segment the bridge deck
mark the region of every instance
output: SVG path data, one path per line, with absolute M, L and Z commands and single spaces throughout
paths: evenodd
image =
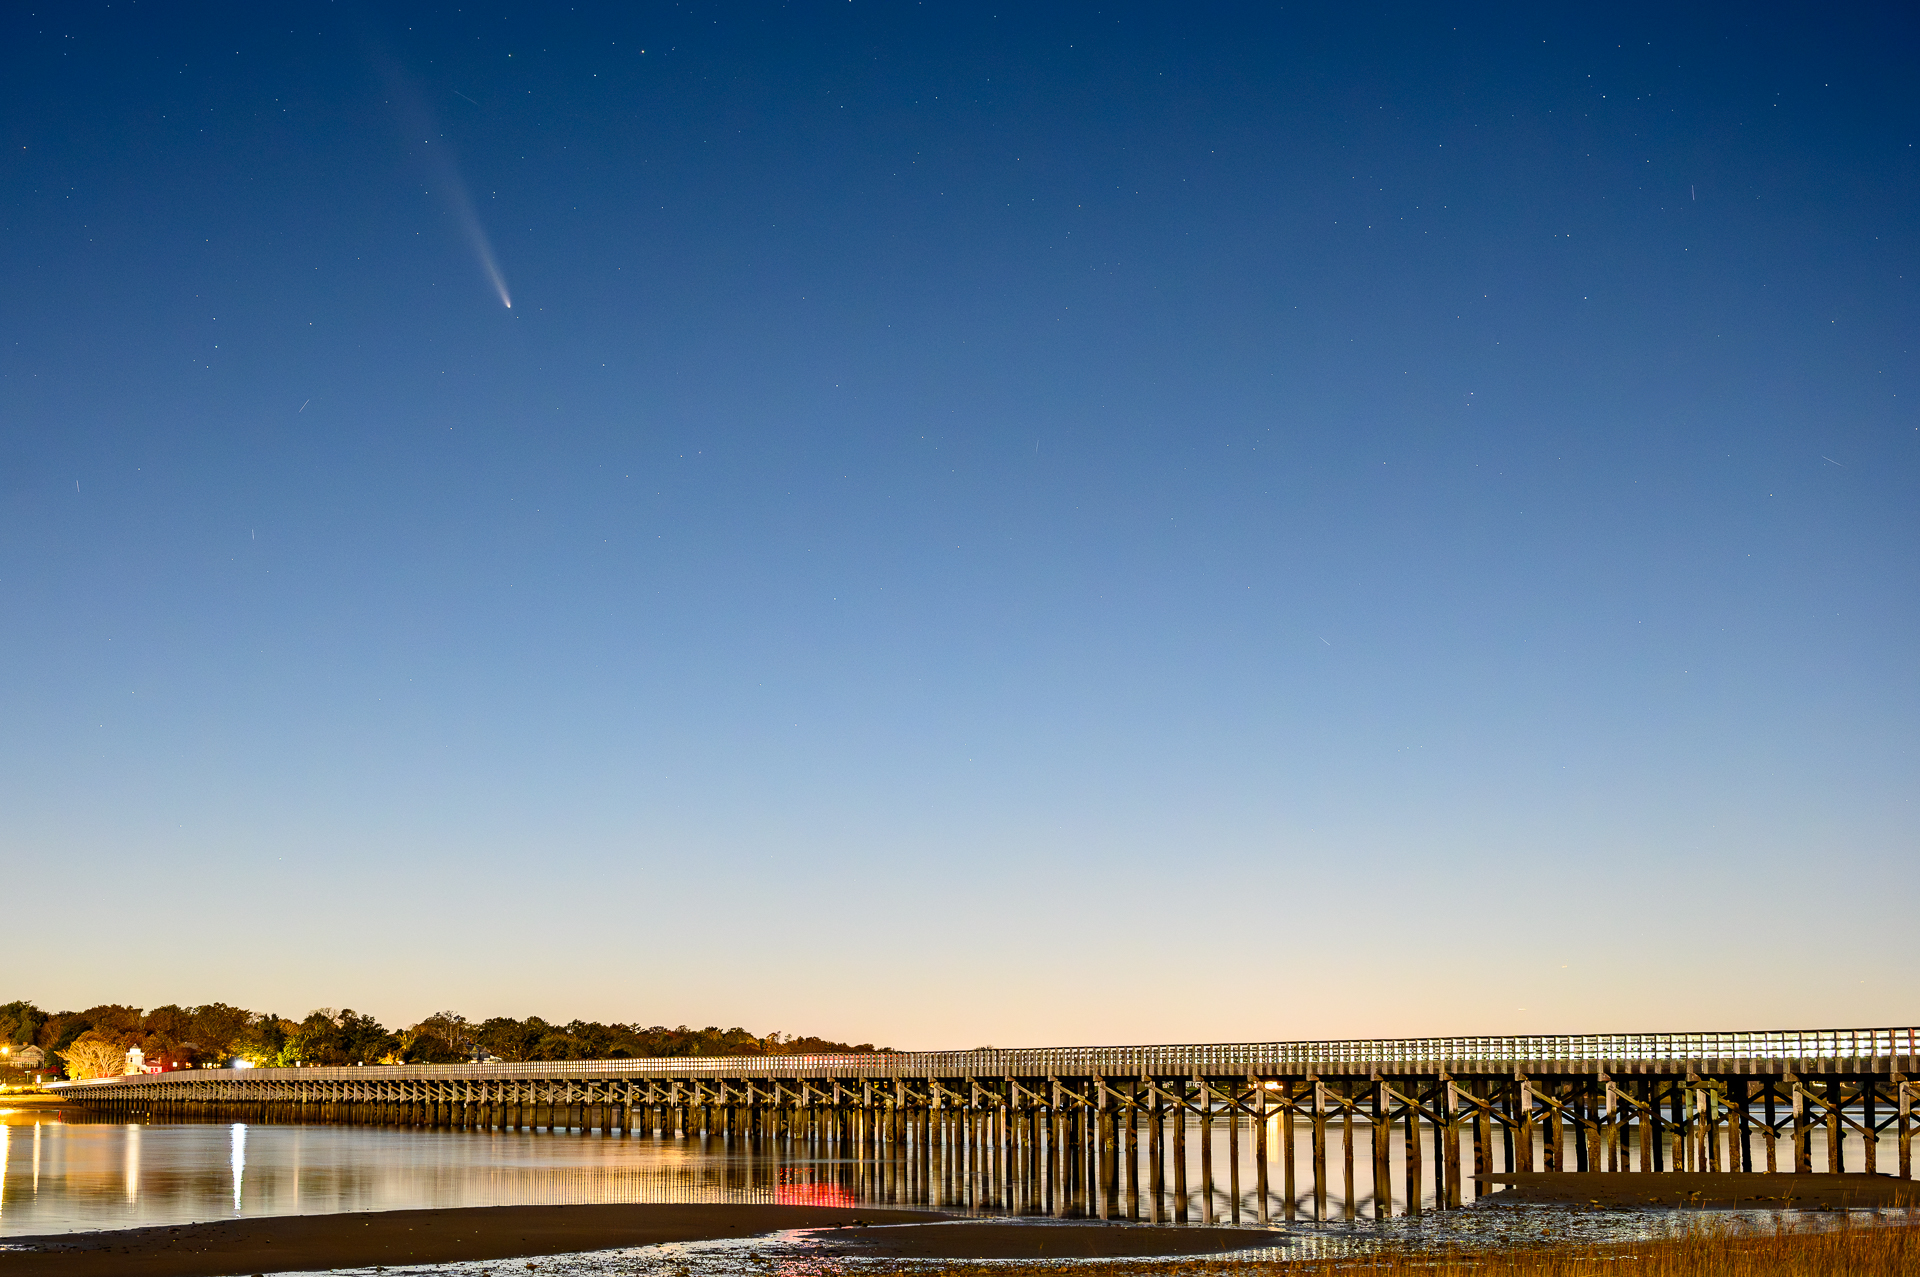
M 539 1078 L 892 1079 L 900 1078 L 1241 1077 L 1501 1075 L 1582 1076 L 1684 1076 L 1690 1072 L 1758 1076 L 1796 1074 L 1892 1075 L 1914 1071 L 1920 1051 L 1920 1027 L 1864 1029 L 1400 1039 L 1017 1049 L 874 1054 L 663 1058 L 379 1066 L 382 1078 L 478 1081 Z M 163 1076 L 170 1082 L 231 1080 L 312 1082 L 367 1079 L 363 1068 L 303 1068 L 292 1069 L 203 1070 Z M 153 1085 L 159 1076 L 105 1079 L 115 1086 Z

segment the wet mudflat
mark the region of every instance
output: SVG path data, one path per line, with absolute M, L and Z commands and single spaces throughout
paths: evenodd
M 1507 1202 L 1586 1204 L 1607 1206 L 1732 1207 L 1826 1210 L 1920 1206 L 1920 1182 L 1859 1173 L 1817 1174 L 1700 1173 L 1606 1174 L 1569 1172 L 1495 1173 L 1477 1177 L 1481 1182 L 1499 1187 Z
M 928 1212 L 858 1211 L 793 1206 L 679 1204 L 639 1205 L 521 1206 L 269 1217 L 209 1223 L 10 1238 L 0 1253 L 0 1277 L 78 1277 L 135 1272 L 152 1277 L 193 1277 L 299 1269 L 388 1268 L 657 1246 L 669 1243 L 735 1238 L 860 1222 L 897 1226 L 941 1218 Z
M 764 1239 L 767 1244 L 712 1251 L 748 1268 L 775 1259 L 1070 1259 L 1209 1255 L 1272 1245 L 1279 1235 L 1231 1228 L 1180 1228 L 1088 1222 L 1037 1225 L 1006 1221 L 949 1220 L 928 1212 L 751 1205 L 594 1205 L 490 1208 L 288 1217 L 10 1239 L 0 1254 L 0 1277 L 80 1277 L 135 1271 L 155 1277 L 196 1277 L 300 1269 L 426 1268 L 568 1254 L 576 1264 L 620 1265 L 677 1243 Z

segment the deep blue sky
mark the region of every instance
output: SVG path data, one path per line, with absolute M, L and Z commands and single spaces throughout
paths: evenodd
M 435 1009 L 785 1028 L 912 1045 L 1911 1022 L 1919 650 L 1915 20 L 1908 6 L 1513 8 L 929 5 L 177 6 L 124 3 L 9 9 L 1 24 L 0 845 L 8 873 L 6 995 L 56 1004 L 226 1000 L 293 1013 L 344 1003 L 405 1023 Z M 513 299 L 503 307 L 463 222 L 461 186 Z

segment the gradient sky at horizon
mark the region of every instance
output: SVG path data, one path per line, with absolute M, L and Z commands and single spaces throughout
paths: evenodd
M 402 1025 L 435 1010 L 779 1029 L 911 1047 L 1913 1022 L 1917 696 L 1916 19 L 1908 6 L 1543 9 L 821 3 L 779 6 L 57 5 L 0 17 L 6 331 L 0 354 L 0 839 L 7 885 L 5 988 L 48 1007 L 220 1000 L 288 1014 L 346 1004 Z

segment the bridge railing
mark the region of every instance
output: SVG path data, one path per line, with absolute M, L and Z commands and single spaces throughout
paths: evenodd
M 475 1064 L 203 1070 L 103 1079 L 69 1085 L 130 1085 L 258 1080 L 320 1082 L 334 1080 L 510 1080 L 516 1078 L 853 1078 L 884 1082 L 895 1078 L 934 1077 L 1170 1076 L 1353 1071 L 1359 1067 L 1443 1066 L 1467 1062 L 1501 1065 L 1595 1062 L 1642 1063 L 1689 1060 L 1790 1060 L 1883 1058 L 1920 1055 L 1920 1027 L 1732 1032 L 1468 1037 L 982 1050 L 908 1053 L 742 1057 L 709 1056 Z

